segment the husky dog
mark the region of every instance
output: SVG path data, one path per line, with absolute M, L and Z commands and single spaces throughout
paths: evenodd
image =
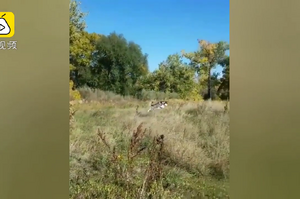
M 148 111 L 149 112 L 155 109 L 161 109 L 165 108 L 168 104 L 167 101 L 160 101 L 155 103 L 151 102 L 150 105 L 150 107 Z

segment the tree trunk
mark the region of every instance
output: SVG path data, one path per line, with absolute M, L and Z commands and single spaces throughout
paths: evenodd
M 207 99 L 210 100 L 211 100 L 211 69 L 212 69 L 210 65 L 208 67 L 208 73 L 207 88 L 208 88 L 207 93 Z

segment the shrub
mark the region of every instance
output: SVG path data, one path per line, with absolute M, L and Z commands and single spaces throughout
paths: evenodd
M 69 90 L 70 98 L 71 102 L 73 100 L 79 100 L 81 99 L 81 95 L 80 95 L 79 91 L 73 89 L 74 85 L 74 82 L 71 80 L 70 79 L 69 86 Z

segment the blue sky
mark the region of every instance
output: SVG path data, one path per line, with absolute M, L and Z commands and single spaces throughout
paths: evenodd
M 81 0 L 81 10 L 88 13 L 86 20 L 88 32 L 94 32 L 107 35 L 114 31 L 119 34 L 123 34 L 128 41 L 133 41 L 141 46 L 143 52 L 149 55 L 148 60 L 150 72 L 157 69 L 159 63 L 167 59 L 168 55 L 179 53 L 183 49 L 187 52 L 195 51 L 198 47 L 197 39 L 203 39 L 212 42 L 225 41 L 229 43 L 229 0 L 134 0 Z M 218 66 L 216 70 L 218 72 L 222 71 Z

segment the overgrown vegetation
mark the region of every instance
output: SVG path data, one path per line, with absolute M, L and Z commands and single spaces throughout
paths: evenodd
M 172 199 L 181 198 L 228 198 L 229 166 L 229 102 L 221 100 L 229 100 L 229 57 L 224 54 L 230 47 L 224 42 L 211 43 L 203 40 L 199 41 L 200 49 L 194 52 L 169 55 L 159 66 L 157 70 L 150 72 L 148 68 L 147 54 L 143 53 L 141 48 L 137 43 L 127 41 L 124 36 L 114 32 L 107 36 L 96 33 L 89 33 L 85 31 L 84 13 L 80 12 L 78 1 L 70 1 L 70 198 L 74 199 L 91 198 L 131 199 L 140 198 L 168 198 Z M 168 108 L 159 111 L 147 112 L 150 100 L 168 100 Z M 223 68 L 223 77 L 219 78 L 210 72 L 219 63 Z M 191 63 L 184 63 L 182 58 L 188 58 Z M 202 101 L 209 99 L 220 101 Z
M 229 120 L 228 111 L 224 111 L 224 102 L 206 102 L 200 103 L 171 100 L 167 109 L 148 113 L 146 108 L 149 103 L 138 100 L 134 101 L 109 93 L 110 97 L 106 97 L 106 92 L 98 92 L 98 101 L 75 104 L 74 108 L 76 109 L 74 129 L 70 132 L 70 198 L 150 198 L 149 194 L 154 198 L 189 198 L 228 198 L 229 160 Z M 135 110 L 138 104 L 140 109 Z

